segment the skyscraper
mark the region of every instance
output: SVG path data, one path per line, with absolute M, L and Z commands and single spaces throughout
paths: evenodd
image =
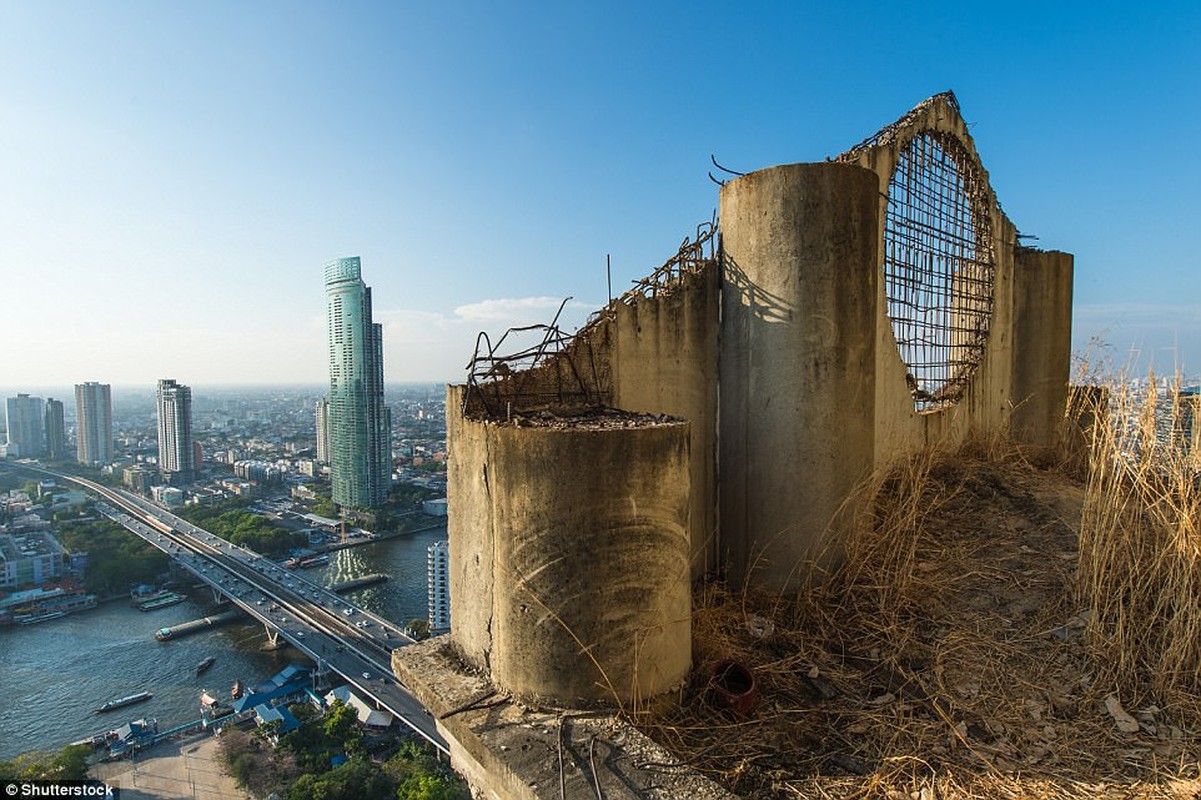
M 390 490 L 391 466 L 390 439 L 390 413 L 383 402 L 382 326 L 372 322 L 371 290 L 361 279 L 360 258 L 354 257 L 329 262 L 325 268 L 330 389 L 328 399 L 329 458 L 333 501 L 341 506 L 360 508 L 376 507 L 384 503 Z
M 196 467 L 191 425 L 192 421 L 190 388 L 179 384 L 173 379 L 163 379 L 158 382 L 157 398 L 159 469 L 165 483 L 176 485 L 186 484 L 194 480 Z
M 428 620 L 432 631 L 449 630 L 451 626 L 449 600 L 449 552 L 447 540 L 440 540 L 429 545 L 427 549 L 428 591 Z
M 316 432 L 316 460 L 324 465 L 329 463 L 330 440 L 329 427 L 329 403 L 328 398 L 323 398 L 317 401 L 315 408 Z
M 45 421 L 46 455 L 53 460 L 62 460 L 65 456 L 65 426 L 63 402 L 52 398 L 47 398 L 46 402 L 44 423 Z
M 86 382 L 75 386 L 76 410 L 76 456 L 80 463 L 94 465 L 106 465 L 112 462 L 112 428 L 111 389 L 110 385 L 96 382 Z
M 43 400 L 39 397 L 32 397 L 27 394 L 19 394 L 6 400 L 6 421 L 8 454 L 31 458 L 42 456 L 45 451 L 45 437 Z

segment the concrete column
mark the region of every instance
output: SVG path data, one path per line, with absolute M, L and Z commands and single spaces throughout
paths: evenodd
M 823 163 L 782 166 L 755 172 L 727 183 L 721 191 L 723 325 L 719 364 L 720 538 L 728 553 L 731 579 L 749 578 L 777 590 L 794 587 L 829 542 L 827 532 L 840 507 L 873 466 L 880 184 L 875 173 L 854 164 Z
M 689 482 L 688 423 L 650 419 L 614 427 L 581 420 L 541 427 L 490 425 L 488 464 L 495 526 L 493 646 L 489 660 L 494 681 L 524 701 L 572 707 L 636 703 L 682 684 L 691 665 L 690 579 L 688 535 Z
M 1073 276 L 1073 257 L 1066 253 L 1050 251 L 1046 252 L 1020 247 L 1015 248 L 1012 389 L 1012 431 L 1016 441 L 1049 451 L 1063 444 L 1070 367 Z
M 488 473 L 487 448 L 488 425 L 484 422 L 465 418 L 460 412 L 466 386 L 448 386 L 446 402 L 447 437 L 449 449 L 447 482 L 449 555 L 448 566 L 452 638 L 466 662 L 479 669 L 487 670 L 492 642 L 493 576 L 493 528 L 490 477 Z
M 612 364 L 615 407 L 631 411 L 668 414 L 689 421 L 692 495 L 690 514 L 692 573 L 694 581 L 717 568 L 716 531 L 717 352 L 719 335 L 719 277 L 716 269 L 707 269 L 685 278 L 676 292 L 653 297 L 643 297 L 633 304 L 616 303 L 613 326 L 615 330 Z

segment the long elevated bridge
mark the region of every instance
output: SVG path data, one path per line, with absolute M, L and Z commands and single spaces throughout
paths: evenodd
M 81 478 L 18 462 L 14 466 L 73 483 L 102 499 L 101 512 L 160 549 L 211 588 L 216 599 L 227 598 L 265 626 L 270 641 L 277 644 L 280 637 L 313 659 L 320 673 L 332 670 L 445 754 L 449 752 L 446 742 L 436 731 L 434 719 L 391 673 L 390 651 L 414 641 L 392 623 L 248 549 L 238 547 L 136 495 Z

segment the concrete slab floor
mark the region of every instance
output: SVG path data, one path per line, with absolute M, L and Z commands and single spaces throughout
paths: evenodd
M 722 800 L 735 797 L 713 782 L 680 764 L 672 755 L 611 713 L 527 708 L 516 703 L 459 661 L 447 635 L 393 651 L 393 671 L 436 718 L 438 727 L 451 746 L 453 767 L 468 780 L 477 796 L 491 800 L 559 800 L 563 798 L 602 798 L 606 800 L 653 800 L 685 797 L 700 800 Z
M 90 776 L 120 790 L 121 800 L 243 800 L 250 795 L 238 789 L 234 780 L 223 772 L 217 756 L 217 743 L 214 737 L 206 734 L 200 737 L 162 743 L 139 753 L 133 761 L 126 759 L 95 764 L 89 772 Z

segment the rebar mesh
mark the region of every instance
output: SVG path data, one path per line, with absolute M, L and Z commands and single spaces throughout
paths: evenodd
M 884 276 L 888 312 L 900 354 L 908 369 L 907 380 L 918 411 L 932 410 L 957 401 L 982 356 L 989 331 L 994 281 L 994 249 L 987 187 L 973 159 L 956 137 L 930 130 L 917 134 L 903 149 L 889 184 L 884 237 Z

